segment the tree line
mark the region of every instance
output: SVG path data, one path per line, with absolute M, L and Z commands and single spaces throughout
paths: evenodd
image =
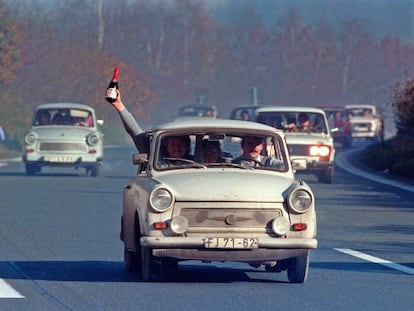
M 22 140 L 24 130 L 29 127 L 32 108 L 40 103 L 65 101 L 86 103 L 96 108 L 99 117 L 105 119 L 104 132 L 109 143 L 127 140 L 115 114 L 104 101 L 103 94 L 115 66 L 120 66 L 120 88 L 131 112 L 145 125 L 153 125 L 174 118 L 179 105 L 194 103 L 196 97 L 202 93 L 210 104 L 215 105 L 222 117 L 226 117 L 234 106 L 250 104 L 250 91 L 254 87 L 260 90 L 260 104 L 319 106 L 365 103 L 391 107 L 392 93 L 399 81 L 409 80 L 414 70 L 414 46 L 396 37 L 375 37 L 369 30 L 367 22 L 356 18 L 345 20 L 338 27 L 321 20 L 312 25 L 306 24 L 296 8 L 292 7 L 284 16 L 275 19 L 272 25 L 265 24 L 262 17 L 250 6 L 240 13 L 239 18 L 225 23 L 211 15 L 202 1 L 192 0 L 160 1 L 96 0 L 70 0 L 53 3 L 0 0 L 0 84 L 3 90 L 0 94 L 0 123 L 10 138 L 18 142 Z

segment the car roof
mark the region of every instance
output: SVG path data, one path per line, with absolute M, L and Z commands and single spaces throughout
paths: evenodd
M 283 134 L 282 132 L 272 127 L 267 125 L 249 121 L 234 120 L 226 119 L 189 119 L 185 120 L 179 120 L 172 122 L 164 123 L 157 126 L 153 128 L 153 131 L 166 130 L 190 129 L 193 130 L 197 128 L 209 128 L 217 130 L 242 130 L 255 132 L 270 132 L 274 133 Z
M 55 103 L 51 103 L 41 104 L 39 105 L 35 108 L 36 110 L 41 109 L 53 109 L 60 108 L 58 109 L 72 108 L 79 109 L 94 110 L 92 107 L 87 105 L 78 103 L 62 102 L 57 102 Z
M 345 108 L 376 108 L 376 106 L 375 105 L 365 104 L 353 104 L 351 105 L 346 105 Z
M 256 110 L 257 115 L 261 112 L 285 112 L 283 111 L 290 112 L 299 112 L 318 113 L 322 113 L 323 115 L 324 111 L 322 109 L 313 107 L 299 106 L 266 106 L 260 108 Z
M 332 105 L 330 106 L 320 106 L 316 107 L 319 108 L 323 110 L 343 110 L 346 108 L 343 106 L 336 106 Z

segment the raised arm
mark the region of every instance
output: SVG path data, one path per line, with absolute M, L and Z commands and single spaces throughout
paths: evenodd
M 133 116 L 127 109 L 122 101 L 121 95 L 119 90 L 117 88 L 117 97 L 115 101 L 110 104 L 118 111 L 118 112 L 125 129 L 132 139 L 135 145 L 139 152 L 143 152 L 144 153 L 149 151 L 148 143 L 148 139 L 146 135 Z

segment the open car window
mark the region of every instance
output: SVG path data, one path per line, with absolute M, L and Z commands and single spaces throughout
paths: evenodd
M 326 134 L 328 133 L 328 127 L 325 121 L 324 114 L 308 112 L 271 111 L 269 112 L 260 112 L 257 117 L 255 121 L 264 124 L 269 125 L 285 132 L 294 132 Z M 308 125 L 304 128 L 301 119 L 303 118 L 307 119 Z
M 245 169 L 242 165 L 236 163 L 233 161 L 242 155 L 241 143 L 244 136 L 260 136 L 263 146 L 261 154 L 264 159 L 268 159 L 266 166 L 255 167 L 258 169 L 263 169 L 284 172 L 288 170 L 288 158 L 285 151 L 283 142 L 281 137 L 277 135 L 260 135 L 248 133 L 228 132 L 207 132 L 171 134 L 165 133 L 157 137 L 154 159 L 154 169 L 159 170 L 198 168 L 207 169 L 221 167 L 231 167 Z

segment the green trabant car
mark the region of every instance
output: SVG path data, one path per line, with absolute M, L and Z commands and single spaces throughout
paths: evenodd
M 141 271 L 143 280 L 148 281 L 157 280 L 176 275 L 180 271 L 178 263 L 185 260 L 197 260 L 202 262 L 221 261 L 243 262 L 257 268 L 261 267 L 270 272 L 286 271 L 289 282 L 303 283 L 308 275 L 310 250 L 317 248 L 315 201 L 314 194 L 307 184 L 295 176 L 294 170 L 306 168 L 306 160 L 290 160 L 283 133 L 269 126 L 247 121 L 216 119 L 198 119 L 177 121 L 161 125 L 147 132 L 148 152 L 133 155 L 133 163 L 138 166 L 137 173 L 124 187 L 120 238 L 124 245 L 124 263 L 127 271 Z M 187 142 L 186 156 L 182 158 L 165 154 L 171 142 L 172 150 L 178 138 Z M 241 153 L 253 142 L 258 156 L 254 158 L 241 158 Z
M 25 171 L 27 175 L 32 175 L 41 172 L 42 167 L 67 167 L 82 168 L 86 169 L 86 173 L 95 177 L 100 174 L 100 168 L 103 158 L 103 135 L 98 128 L 98 124 L 103 124 L 103 120 L 97 120 L 94 109 L 87 105 L 75 103 L 49 103 L 37 106 L 34 111 L 32 123 L 32 126 L 25 136 L 25 144 L 23 154 L 23 160 L 25 164 Z

